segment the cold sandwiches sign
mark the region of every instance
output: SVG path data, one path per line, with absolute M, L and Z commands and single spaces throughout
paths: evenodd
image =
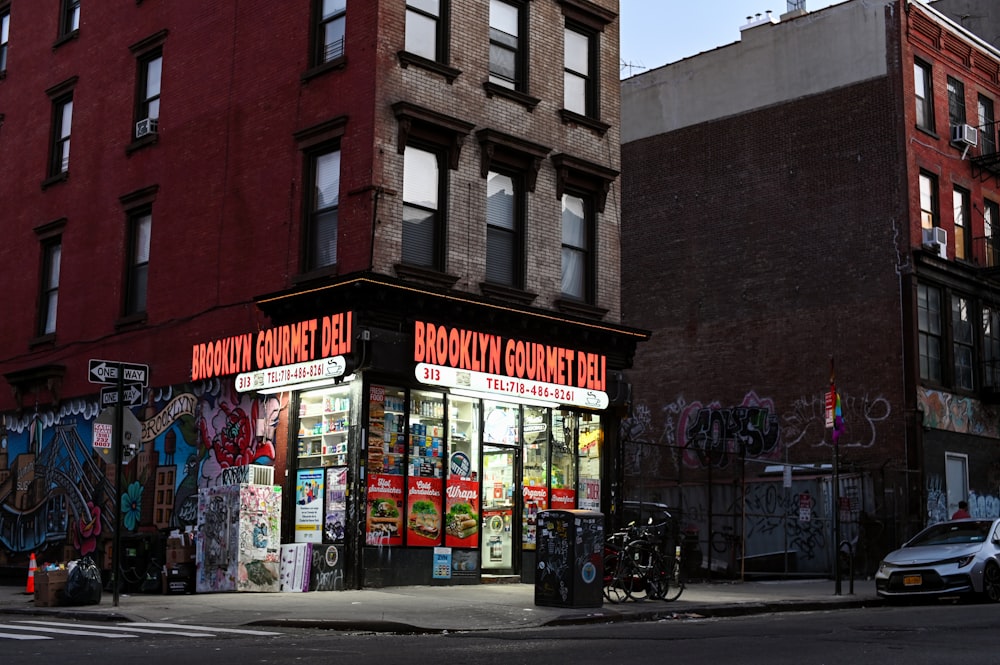
M 308 320 L 194 345 L 192 355 L 191 377 L 193 381 L 305 363 L 309 363 L 351 353 L 353 336 L 352 325 L 352 312 L 345 312 Z
M 500 395 L 548 401 L 602 409 L 608 407 L 606 355 L 599 354 L 474 331 L 417 321 L 415 325 L 414 356 L 416 363 L 416 378 L 422 383 L 447 387 L 464 388 Z

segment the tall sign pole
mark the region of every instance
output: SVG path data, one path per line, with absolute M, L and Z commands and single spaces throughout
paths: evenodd
M 123 416 L 123 410 L 121 396 L 124 391 L 124 374 L 121 370 L 117 372 L 117 391 L 119 398 L 115 407 L 114 419 L 115 423 L 112 435 L 112 444 L 115 468 L 115 497 L 114 501 L 115 515 L 115 527 L 113 536 L 112 565 L 113 605 L 116 609 L 119 605 L 120 569 L 120 538 L 122 522 L 121 497 L 122 464 L 123 454 L 122 446 Z
M 830 388 L 827 398 L 828 411 L 827 420 L 828 425 L 832 425 L 831 437 L 833 450 L 833 524 L 835 595 L 841 595 L 842 591 L 840 556 L 840 533 L 841 529 L 840 518 L 839 459 L 839 437 L 843 428 L 842 409 L 839 396 L 836 389 L 834 361 L 831 356 L 830 363 Z

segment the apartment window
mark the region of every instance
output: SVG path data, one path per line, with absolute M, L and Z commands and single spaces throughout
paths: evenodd
M 966 115 L 964 85 L 962 81 L 948 76 L 947 81 L 948 104 L 949 110 L 949 122 L 950 126 L 954 126 L 961 125 L 966 123 Z
M 404 154 L 403 201 L 402 263 L 438 270 L 442 269 L 442 213 L 439 202 L 443 199 L 443 184 L 440 153 L 407 145 Z
M 921 215 L 921 224 L 922 228 L 928 229 L 939 226 L 939 216 L 937 178 L 933 175 L 922 171 L 919 176 L 920 203 Z
M 974 387 L 974 340 L 971 308 L 969 299 L 958 295 L 952 295 L 952 320 L 953 380 L 954 387 L 971 391 Z
M 593 55 L 594 51 L 591 35 L 573 27 L 567 26 L 564 31 L 564 109 L 582 115 L 594 115 L 595 101 L 595 87 Z
M 490 0 L 490 54 L 489 81 L 506 88 L 522 91 L 526 88 L 525 57 L 527 14 L 527 7 L 521 2 L 510 2 L 503 0 Z
M 8 6 L 0 10 L 0 77 L 2 77 L 6 71 L 7 67 L 7 57 L 9 36 L 10 11 Z
M 589 203 L 585 197 L 565 193 L 562 197 L 562 267 L 561 292 L 564 297 L 586 302 L 593 302 L 593 262 L 592 258 L 593 218 Z
M 68 173 L 69 168 L 70 146 L 72 124 L 73 102 L 72 93 L 53 100 L 53 127 L 51 145 L 51 154 L 48 176 L 53 177 Z
M 313 186 L 306 234 L 306 244 L 307 270 L 314 270 L 335 265 L 337 261 L 337 248 L 339 224 L 339 199 L 341 164 L 341 153 L 339 149 L 320 152 L 309 157 L 309 169 Z
M 80 15 L 80 0 L 62 0 L 62 7 L 60 25 L 60 36 L 68 36 L 79 29 Z
M 932 89 L 932 71 L 930 65 L 917 60 L 914 64 L 914 85 L 916 101 L 916 121 L 917 127 L 933 132 L 934 128 L 933 100 Z
M 61 236 L 55 236 L 44 240 L 42 244 L 42 261 L 40 286 L 38 334 L 42 336 L 55 334 L 56 330 L 61 260 Z
M 985 199 L 983 211 L 984 219 L 984 233 L 986 241 L 986 262 L 987 266 L 994 267 L 1000 266 L 1000 230 L 997 226 L 1000 221 L 1000 206 L 995 202 Z
M 996 153 L 997 129 L 995 124 L 994 105 L 993 100 L 982 95 L 978 95 L 978 108 L 979 142 L 982 155 L 990 155 Z
M 487 192 L 486 207 L 487 229 L 486 281 L 518 289 L 521 285 L 521 264 L 523 195 L 519 177 L 491 171 L 487 176 Z
M 445 40 L 443 32 L 444 26 L 442 0 L 406 0 L 405 51 L 433 61 L 445 62 Z
M 157 50 L 139 59 L 138 63 L 139 71 L 137 90 L 137 98 L 135 138 L 156 133 L 158 129 L 162 67 L 162 53 Z
M 990 306 L 984 306 L 982 315 L 983 335 L 983 383 L 985 387 L 989 387 L 995 390 L 1000 389 L 1000 311 Z
M 403 156 L 403 208 L 402 247 L 400 261 L 395 267 L 397 274 L 404 277 L 417 277 L 444 286 L 452 286 L 457 278 L 444 273 L 445 261 L 448 171 L 459 168 L 462 145 L 474 124 L 407 102 L 397 102 L 391 106 L 397 120 L 397 152 Z
M 317 10 L 314 64 L 321 65 L 339 59 L 344 55 L 345 45 L 346 0 L 317 0 Z
M 970 193 L 962 188 L 954 187 L 953 194 L 955 254 L 956 259 L 971 260 L 971 244 L 972 240 L 970 210 Z
M 919 361 L 921 379 L 938 383 L 942 382 L 942 326 L 941 293 L 939 289 L 921 284 L 917 288 L 918 311 Z
M 129 213 L 128 223 L 129 248 L 127 260 L 124 313 L 127 316 L 145 313 L 147 305 L 147 294 L 152 216 L 149 207 Z

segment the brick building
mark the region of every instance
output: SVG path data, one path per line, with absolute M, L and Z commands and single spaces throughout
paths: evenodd
M 434 575 L 474 583 L 484 574 L 532 575 L 537 510 L 548 507 L 609 510 L 615 497 L 617 417 L 628 391 L 622 376 L 645 332 L 619 325 L 619 117 L 617 0 L 395 0 L 129 4 L 0 0 L 0 160 L 10 166 L 0 185 L 5 243 L 0 248 L 0 273 L 8 287 L 0 329 L 0 370 L 12 390 L 0 395 L 4 460 L 35 458 L 30 477 L 42 496 L 66 496 L 56 520 L 43 500 L 23 507 L 8 475 L 0 495 L 0 552 L 11 562 L 68 544 L 80 555 L 103 550 L 120 504 L 129 535 L 200 526 L 198 589 L 224 590 L 248 570 L 197 506 L 206 488 L 249 479 L 245 466 L 271 468 L 284 496 L 279 523 L 262 520 L 240 538 L 254 541 L 253 578 L 275 574 L 278 544 L 312 543 L 334 586 L 428 583 Z M 106 401 L 129 399 L 141 424 L 140 452 L 116 478 L 114 453 L 93 432 Z M 149 366 L 141 396 L 121 383 L 99 394 L 101 377 L 88 370 L 98 360 Z M 442 567 L 434 546 L 450 547 L 451 565 Z M 57 426 L 76 431 L 54 444 Z
M 812 12 L 795 2 L 783 16 L 756 17 L 740 28 L 739 41 L 623 80 L 623 310 L 629 323 L 655 330 L 654 338 L 640 349 L 632 372 L 636 411 L 626 425 L 629 493 L 681 505 L 713 569 L 750 570 L 759 567 L 815 572 L 833 571 L 835 545 L 854 547 L 857 565 L 871 572 L 884 552 L 924 524 L 949 518 L 960 500 L 969 499 L 975 515 L 997 516 L 1000 422 L 997 417 L 998 289 L 994 231 L 1000 202 L 994 105 L 1000 97 L 1000 51 L 922 1 L 855 1 Z M 829 394 L 839 394 L 840 421 L 827 419 Z

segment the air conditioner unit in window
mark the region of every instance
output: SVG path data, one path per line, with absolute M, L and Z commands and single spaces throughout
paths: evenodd
M 923 247 L 932 251 L 936 252 L 939 257 L 943 258 L 947 258 L 947 231 L 939 227 L 927 228 L 922 230 L 922 243 Z
M 140 138 L 150 134 L 157 134 L 158 120 L 155 118 L 146 118 L 136 122 L 135 133 L 136 138 Z
M 951 142 L 961 146 L 976 146 L 978 142 L 978 129 L 967 124 L 956 125 L 951 127 Z

